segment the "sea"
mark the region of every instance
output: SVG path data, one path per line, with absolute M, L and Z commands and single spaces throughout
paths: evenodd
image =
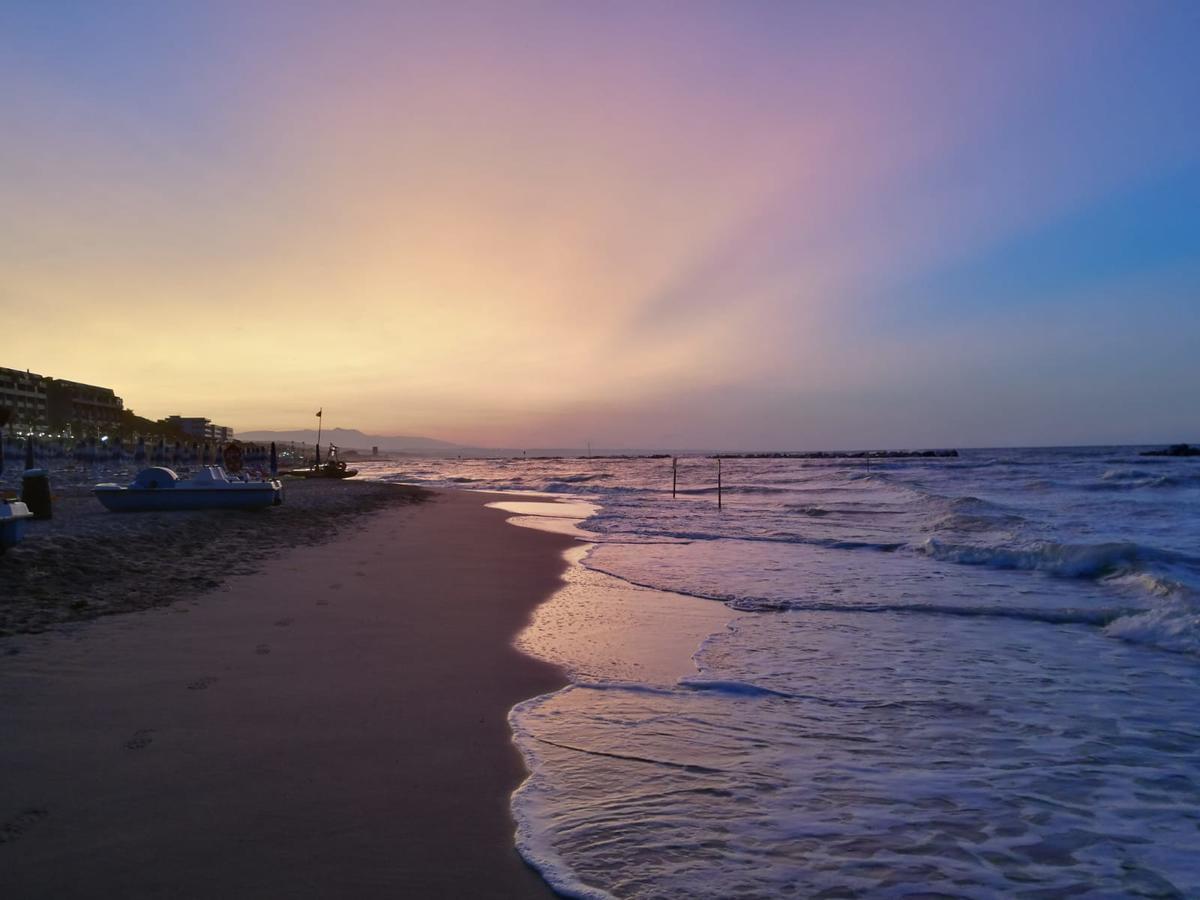
M 365 478 L 510 493 L 511 522 L 576 535 L 564 589 L 540 609 L 519 646 L 564 666 L 570 685 L 518 705 L 509 720 L 531 774 L 512 799 L 518 851 L 563 895 L 582 898 L 933 897 L 1200 897 L 1200 459 L 1142 456 L 1138 447 L 965 450 L 956 458 L 855 459 L 721 458 L 719 505 L 715 458 L 410 458 L 357 464 Z
M 513 799 L 520 852 L 564 895 L 586 898 L 1200 896 L 1200 459 L 1141 456 L 1137 447 L 967 450 L 952 459 L 721 459 L 721 506 L 713 457 L 663 458 L 415 459 L 363 467 L 367 477 L 430 485 L 521 492 L 531 499 L 563 499 L 562 512 L 542 506 L 549 528 L 578 527 L 582 576 L 629 588 L 615 614 L 630 622 L 626 640 L 645 660 L 558 651 L 573 683 L 515 708 L 510 722 L 532 774 Z M 637 607 L 666 595 L 719 612 L 716 630 L 697 639 L 686 671 L 655 678 L 654 648 L 690 624 L 683 613 L 637 625 Z M 575 590 L 575 603 L 604 603 L 602 593 Z

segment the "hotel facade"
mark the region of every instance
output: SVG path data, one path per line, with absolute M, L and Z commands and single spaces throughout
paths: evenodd
M 69 429 L 89 432 L 97 430 L 115 430 L 121 425 L 124 401 L 110 388 L 49 377 L 31 372 L 0 367 L 0 408 L 11 410 L 11 427 L 18 430 L 61 432 Z
M 202 417 L 184 417 L 177 415 L 172 415 L 163 420 L 164 424 L 175 429 L 196 440 L 217 442 L 221 443 L 230 441 L 233 437 L 232 428 L 216 425 L 206 418 Z

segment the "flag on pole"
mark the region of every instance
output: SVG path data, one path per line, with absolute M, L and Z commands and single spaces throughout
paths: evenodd
M 316 417 L 321 418 L 322 414 L 323 408 L 319 409 L 317 413 L 316 412 Z

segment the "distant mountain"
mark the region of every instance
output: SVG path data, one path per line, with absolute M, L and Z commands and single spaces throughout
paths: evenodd
M 402 435 L 389 436 L 364 434 L 359 430 L 337 428 L 321 431 L 322 444 L 330 442 L 341 448 L 367 450 L 376 446 L 382 451 L 427 451 L 456 449 L 459 445 L 426 437 Z M 258 431 L 240 432 L 235 435 L 240 440 L 263 442 L 274 441 L 278 443 L 302 443 L 315 444 L 318 433 L 314 428 L 290 431 Z

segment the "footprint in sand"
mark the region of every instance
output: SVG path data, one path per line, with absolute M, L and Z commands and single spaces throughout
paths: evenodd
M 218 680 L 216 677 L 206 676 L 191 682 L 186 686 L 190 690 L 204 690 L 214 683 Z
M 333 590 L 338 590 L 342 588 L 342 583 L 334 583 L 328 586 L 328 589 Z
M 269 644 L 263 643 L 259 643 L 255 649 L 255 653 L 259 655 L 268 655 L 271 651 Z
M 6 843 L 17 840 L 48 815 L 48 810 L 33 808 L 25 810 L 12 819 L 0 825 L 0 844 Z
M 274 622 L 275 626 L 282 627 L 286 627 L 293 623 L 294 619 L 290 618 L 282 618 Z
M 354 574 L 358 577 L 366 577 L 367 573 L 363 571 L 359 570 L 357 570 Z
M 127 749 L 134 750 L 139 750 L 144 748 L 152 742 L 153 729 L 140 729 L 134 733 L 132 737 L 124 745 Z
M 315 605 L 320 606 L 328 606 L 329 604 L 328 599 L 323 598 L 317 600 Z

